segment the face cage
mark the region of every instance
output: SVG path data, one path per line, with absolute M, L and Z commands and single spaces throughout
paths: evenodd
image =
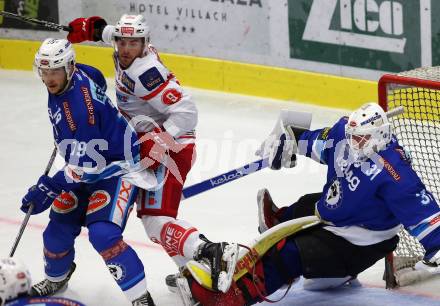
M 351 150 L 354 155 L 356 160 L 364 160 L 371 157 L 373 154 L 378 152 L 384 149 L 387 145 L 389 141 L 387 143 L 384 132 L 390 140 L 391 133 L 390 124 L 383 126 L 379 129 L 375 129 L 373 133 L 366 132 L 365 134 L 359 135 L 352 133 L 352 131 L 348 130 L 345 133 L 346 138 Z

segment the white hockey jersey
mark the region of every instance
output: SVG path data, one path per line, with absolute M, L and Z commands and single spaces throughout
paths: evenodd
M 149 132 L 158 126 L 162 126 L 180 143 L 189 143 L 194 142 L 194 130 L 197 123 L 198 115 L 196 106 L 188 92 L 182 88 L 174 75 L 163 65 L 155 48 L 149 44 L 145 55 L 141 58 L 136 58 L 130 66 L 126 69 L 122 69 L 119 64 L 116 53 L 114 54 L 117 104 L 120 111 L 130 122 L 137 132 Z M 114 26 L 108 25 L 104 29 L 102 37 L 104 42 L 111 43 L 111 35 L 114 30 Z

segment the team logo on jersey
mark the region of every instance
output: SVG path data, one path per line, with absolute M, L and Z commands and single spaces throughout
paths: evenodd
M 165 90 L 163 94 L 162 95 L 162 102 L 167 105 L 171 105 L 176 103 L 180 101 L 182 97 L 182 93 L 177 89 L 175 88 L 171 88 L 166 90 Z
M 114 279 L 118 282 L 122 281 L 126 276 L 126 272 L 124 267 L 121 264 L 117 263 L 108 263 L 107 266 Z
M 145 88 L 150 91 L 154 90 L 154 89 L 165 82 L 164 78 L 162 76 L 159 71 L 156 67 L 152 67 L 141 75 L 140 74 L 139 79 Z
M 331 209 L 335 209 L 339 207 L 342 199 L 343 195 L 342 187 L 340 181 L 336 178 L 331 185 L 327 191 L 326 198 L 326 200 L 324 204 L 327 208 Z
M 104 190 L 98 190 L 93 193 L 89 198 L 89 202 L 86 214 L 90 214 L 99 210 L 103 208 L 109 204 L 111 199 L 111 198 L 108 192 Z
M 73 119 L 72 112 L 71 114 L 70 107 L 68 101 L 64 101 L 63 104 L 63 108 L 66 118 L 67 122 L 69 127 L 72 132 L 76 130 L 76 125 Z
M 400 175 L 388 161 L 382 157 L 381 157 L 379 161 L 382 165 L 383 163 L 383 168 L 386 169 L 394 180 L 399 181 L 401 177 Z
M 54 200 L 52 204 L 52 208 L 55 212 L 63 214 L 69 213 L 70 212 L 77 208 L 78 204 L 78 200 L 76 196 L 73 192 L 63 192 Z
M 94 111 L 94 107 L 92 101 L 88 88 L 84 86 L 81 86 L 81 91 L 83 95 L 85 104 L 87 109 L 88 115 L 88 122 L 90 125 L 94 125 L 95 123 Z
M 134 92 L 135 87 L 135 83 L 124 71 L 120 78 L 120 80 L 124 86 L 125 85 L 131 92 Z

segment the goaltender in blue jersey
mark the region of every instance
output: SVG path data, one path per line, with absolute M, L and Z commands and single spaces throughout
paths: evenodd
M 40 213 L 50 207 L 50 221 L 43 234 L 45 270 L 45 279 L 31 287 L 30 296 L 46 296 L 54 294 L 66 286 L 76 266 L 74 262 L 75 252 L 74 243 L 83 225 L 88 228 L 89 240 L 106 264 L 115 281 L 133 305 L 155 305 L 147 290 L 144 267 L 134 250 L 124 242 L 122 234 L 136 197 L 139 187 L 147 189 L 155 187 L 157 183 L 153 171 L 143 168 L 139 160 L 139 147 L 137 143 L 137 136 L 134 131 L 105 94 L 106 82 L 101 72 L 90 66 L 75 63 L 75 53 L 70 42 L 64 39 L 48 39 L 44 41 L 35 56 L 35 67 L 49 93 L 48 110 L 58 151 L 65 159 L 66 165 L 52 177 L 42 174 L 36 185 L 32 186 L 23 199 L 21 209 L 26 213 L 33 204 L 33 214 Z
M 411 159 L 409 155 L 399 144 L 396 138 L 392 135 L 389 124 L 382 125 L 376 132 L 376 136 L 361 130 L 363 125 L 372 126 L 376 121 L 365 122 L 356 118 L 349 119 L 345 117 L 339 120 L 333 127 L 311 131 L 304 131 L 298 138 L 300 154 L 311 157 L 328 166 L 327 175 L 327 181 L 324 186 L 322 194 L 316 204 L 316 212 L 324 222 L 330 225 L 326 229 L 358 245 L 370 244 L 388 239 L 395 235 L 400 229 L 400 223 L 423 244 L 428 254 L 437 249 L 440 242 L 440 230 L 435 231 L 440 225 L 440 208 L 434 197 L 427 189 L 411 166 Z M 366 108 L 379 108 L 367 104 Z
M 246 271 L 236 275 L 228 292 L 222 293 L 206 289 L 206 284 L 190 273 L 183 272 L 177 279 L 176 283 L 184 304 L 191 305 L 198 303 L 206 306 L 223 305 L 234 306 L 251 305 L 261 301 L 284 285 L 291 284 L 301 276 L 305 277 L 304 289 L 323 290 L 334 288 L 355 280 L 358 274 L 370 267 L 395 249 L 399 240 L 397 234 L 403 225 L 410 234 L 417 238 L 426 250 L 424 259 L 416 264 L 416 269 L 426 270 L 436 274 L 440 269 L 440 208 L 434 196 L 427 189 L 411 166 L 411 159 L 393 135 L 391 125 L 384 110 L 376 103 L 367 103 L 347 117 L 340 118 L 332 127 L 315 130 L 296 124 L 293 113 L 289 124 L 282 121 L 288 116 L 281 116 L 271 135 L 263 144 L 258 154 L 262 157 L 267 157 L 270 167 L 275 170 L 296 165 L 296 155 L 300 154 L 327 165 L 327 180 L 321 192 L 306 194 L 290 206 L 279 208 L 274 204 L 267 189 L 259 190 L 258 198 L 259 231 L 264 234 L 255 240 L 256 242 L 270 234 L 274 243 L 270 249 L 259 254 L 260 258 L 248 268 L 245 255 L 238 260 L 236 271 Z M 287 224 L 294 225 L 311 219 L 318 220 L 320 224 L 293 233 L 283 239 L 280 232 L 278 242 L 275 234 Z

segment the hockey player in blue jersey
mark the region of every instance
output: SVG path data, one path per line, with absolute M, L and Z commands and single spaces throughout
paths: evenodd
M 63 289 L 67 284 L 75 268 L 74 258 L 75 254 L 74 242 L 84 225 L 88 228 L 90 242 L 103 259 L 118 285 L 133 305 L 154 305 L 153 301 L 147 289 L 143 265 L 134 250 L 124 242 L 122 234 L 133 205 L 137 192 L 137 186 L 148 188 L 155 185 L 154 176 L 147 170 L 143 170 L 138 162 L 139 156 L 136 135 L 105 94 L 106 84 L 104 77 L 98 70 L 90 66 L 75 63 L 75 54 L 71 43 L 64 39 L 45 39 L 35 56 L 35 67 L 48 91 L 48 110 L 58 151 L 65 159 L 66 165 L 52 177 L 44 175 L 40 177 L 36 185 L 30 188 L 22 201 L 22 210 L 26 213 L 32 202 L 34 206 L 33 214 L 38 214 L 51 207 L 48 224 L 43 234 L 45 269 L 46 279 L 34 285 L 31 291 L 31 296 L 42 296 L 51 295 Z
M 205 289 L 188 273 L 183 273 L 177 283 L 186 306 L 198 302 L 202 305 L 226 305 L 231 306 L 250 305 L 261 301 L 284 285 L 292 283 L 302 275 L 308 280 L 305 284 L 307 288 L 317 290 L 335 287 L 352 279 L 394 250 L 398 242 L 397 234 L 403 224 L 407 231 L 417 238 L 426 250 L 425 259 L 419 263 L 418 268 L 440 269 L 440 208 L 434 197 L 426 188 L 411 166 L 411 160 L 393 135 L 391 126 L 385 113 L 380 106 L 374 103 L 367 103 L 347 117 L 343 117 L 332 127 L 312 131 L 294 125 L 280 126 L 277 133 L 265 141 L 261 155 L 268 156 L 271 169 L 296 166 L 296 154 L 304 155 L 328 166 L 326 183 L 321 192 L 305 195 L 289 207 L 277 208 L 266 189 L 261 190 L 258 196 L 259 218 L 259 231 L 263 232 L 281 227 L 286 222 L 303 219 L 308 216 L 318 216 L 320 224 L 298 232 L 280 241 L 267 251 L 248 273 L 236 280 L 226 294 Z

